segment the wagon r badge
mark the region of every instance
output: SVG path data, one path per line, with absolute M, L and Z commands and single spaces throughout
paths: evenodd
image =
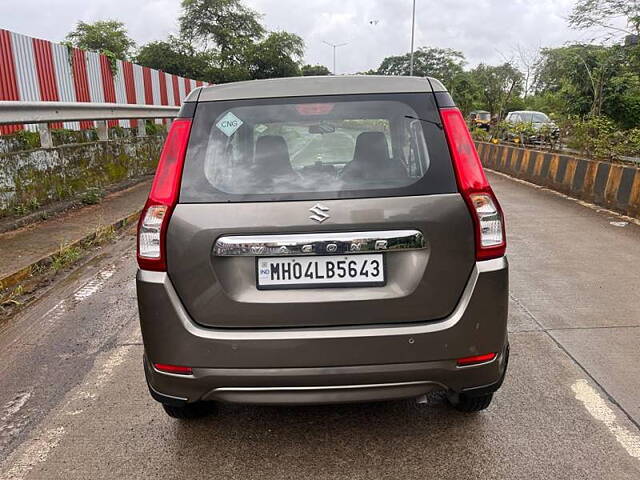
M 320 203 L 318 203 L 308 210 L 313 214 L 309 218 L 318 222 L 321 223 L 331 217 L 327 212 L 329 211 L 329 208 Z

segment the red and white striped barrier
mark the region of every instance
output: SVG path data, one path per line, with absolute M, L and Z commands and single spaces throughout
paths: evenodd
M 0 100 L 27 101 L 96 102 L 178 106 L 191 90 L 208 83 L 181 77 L 118 59 L 115 76 L 112 72 L 108 58 L 100 54 L 75 48 L 69 50 L 66 46 L 0 29 Z M 95 126 L 92 121 L 53 123 L 52 128 L 86 129 Z M 137 120 L 111 120 L 108 126 L 137 127 Z M 23 129 L 22 125 L 0 125 L 0 134 L 7 134 Z

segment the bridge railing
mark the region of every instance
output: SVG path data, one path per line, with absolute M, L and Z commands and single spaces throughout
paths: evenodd
M 107 121 L 112 120 L 134 119 L 139 120 L 137 132 L 138 136 L 145 136 L 145 120 L 152 119 L 171 119 L 176 117 L 180 108 L 176 106 L 165 106 L 126 104 L 102 103 L 65 102 L 34 102 L 0 101 L 0 125 L 23 124 L 37 124 L 42 148 L 53 148 L 53 142 L 49 125 L 51 123 L 90 120 L 96 121 L 96 132 L 99 140 L 108 140 L 108 126 Z

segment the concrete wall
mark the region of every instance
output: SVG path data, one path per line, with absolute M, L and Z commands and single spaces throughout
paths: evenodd
M 484 166 L 564 193 L 570 196 L 590 202 L 627 215 L 640 218 L 640 168 L 631 166 L 578 158 L 572 156 L 520 148 L 506 145 L 477 142 L 478 152 Z
M 140 138 L 136 137 L 93 142 L 11 153 L 0 154 L 0 217 L 20 212 L 28 211 L 55 201 L 73 199 L 89 189 L 106 187 L 125 180 L 153 173 L 158 160 L 164 138 L 163 136 L 148 136 Z

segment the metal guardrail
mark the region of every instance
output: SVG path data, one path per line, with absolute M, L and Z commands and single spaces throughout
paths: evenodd
M 0 101 L 0 124 L 48 123 L 65 121 L 96 120 L 137 119 L 172 118 L 178 115 L 179 107 L 171 106 L 138 105 L 103 103 L 59 102 L 32 102 Z
M 0 101 L 0 125 L 17 124 L 37 124 L 42 148 L 53 148 L 53 143 L 48 124 L 55 122 L 69 122 L 87 120 L 96 121 L 96 129 L 99 140 L 108 140 L 107 120 L 135 119 L 140 120 L 164 118 L 170 119 L 176 117 L 180 108 L 175 106 L 139 105 L 104 103 L 60 102 L 34 102 Z M 138 136 L 145 136 L 144 121 L 138 123 Z

